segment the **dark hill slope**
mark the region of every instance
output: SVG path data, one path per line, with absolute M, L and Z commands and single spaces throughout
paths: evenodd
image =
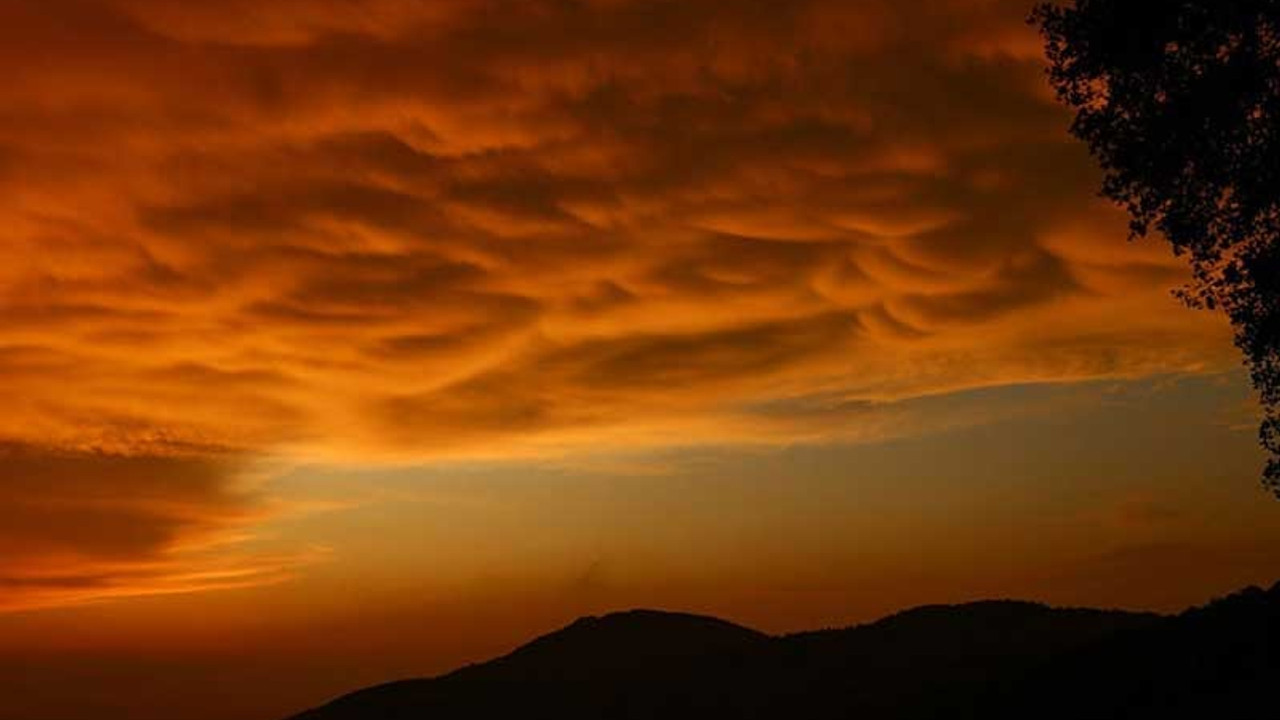
M 1083 610 L 1058 610 L 1028 603 L 990 602 L 970 605 L 920 608 L 868 625 L 775 638 L 711 618 L 640 611 L 582 620 L 522 647 L 508 656 L 433 679 L 404 681 L 361 691 L 299 716 L 296 720 L 434 720 L 508 718 L 701 720 L 747 718 L 922 718 L 954 713 L 962 715 L 998 689 L 1001 696 L 1013 694 L 1009 685 L 1053 658 L 1126 630 L 1139 630 L 1158 621 L 1155 616 Z
M 537 639 L 506 656 L 432 679 L 408 680 L 362 690 L 299 716 L 296 720 L 397 720 L 413 718 L 608 718 L 673 717 L 673 704 L 686 703 L 704 694 L 697 684 L 718 682 L 703 675 L 714 674 L 722 678 L 733 658 L 755 656 L 771 639 L 766 635 L 714 618 L 648 611 L 634 611 L 599 617 L 585 617 L 560 630 Z
M 1035 717 L 1044 720 L 1135 718 L 1211 718 L 1225 720 L 1280 717 L 1280 583 L 1268 591 L 1252 588 L 1143 628 L 1121 633 L 1052 659 L 1006 697 L 996 699 L 985 716 L 996 720 Z
M 1122 631 L 1141 628 L 1158 621 L 1156 615 L 1078 609 L 1055 609 L 1037 604 L 1003 601 L 951 606 L 929 606 L 900 613 L 872 624 L 849 629 L 800 634 L 780 639 L 767 658 L 774 685 L 786 688 L 780 699 L 772 687 L 765 694 L 770 717 L 841 717 L 875 719 L 950 717 L 963 716 L 995 695 L 1003 696 L 1032 671 L 1060 654 L 1095 643 Z

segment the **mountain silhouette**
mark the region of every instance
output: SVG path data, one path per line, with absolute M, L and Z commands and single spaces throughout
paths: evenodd
M 1013 718 L 1035 717 L 1044 720 L 1091 718 L 1209 718 L 1238 719 L 1280 717 L 1280 583 L 1266 591 L 1254 587 L 1172 618 L 1165 618 L 1135 631 L 1115 634 L 1098 643 L 1058 656 L 1016 686 L 1012 696 L 996 699 L 986 717 Z M 1042 698 L 1055 698 L 1051 705 Z
M 943 718 L 1103 720 L 1109 718 L 1250 718 L 1275 716 L 1270 704 L 1280 691 L 1280 587 L 1268 591 L 1252 588 L 1176 616 L 1081 609 L 1058 609 L 1038 604 L 1008 601 L 921 607 L 858 627 L 772 636 L 710 617 L 640 610 L 580 619 L 503 657 L 430 679 L 407 680 L 360 690 L 291 720 L 486 720 L 490 718 L 664 720 L 775 718 L 783 719 L 852 718 L 871 720 Z

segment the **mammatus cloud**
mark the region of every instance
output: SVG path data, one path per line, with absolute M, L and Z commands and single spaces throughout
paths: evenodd
M 158 0 L 13 0 L 0 7 L 0 57 L 8 71 L 0 96 L 0 306 L 1 440 L 106 463 L 143 463 L 154 482 L 104 477 L 48 497 L 53 504 L 110 486 L 120 505 L 98 505 L 104 534 L 134 513 L 174 500 L 231 522 L 239 511 L 209 456 L 280 450 L 341 459 L 531 452 L 546 444 L 756 441 L 858 436 L 870 405 L 990 385 L 1220 368 L 1232 356 L 1221 326 L 1179 309 L 1166 293 L 1182 275 L 1159 245 L 1122 245 L 1123 222 L 1093 199 L 1095 176 L 1046 89 L 1023 1 L 949 0 L 921 8 L 882 0 L 704 0 L 173 2 Z M 118 550 L 135 560 L 210 529 L 204 520 L 162 514 L 152 534 Z M 14 497 L 43 497 L 18 480 Z M 196 471 L 191 483 L 159 481 Z

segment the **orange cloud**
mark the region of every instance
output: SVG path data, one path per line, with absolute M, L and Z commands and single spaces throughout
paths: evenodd
M 12 484 L 13 498 L 45 499 L 68 518 L 47 524 L 76 536 L 71 514 L 93 512 L 103 536 L 134 539 L 87 566 L 124 562 L 145 575 L 138 588 L 189 583 L 152 564 L 179 540 L 220 533 L 244 520 L 218 454 L 288 452 L 353 461 L 391 455 L 496 454 L 547 445 L 654 442 L 776 442 L 861 435 L 898 401 L 983 386 L 1217 369 L 1231 361 L 1225 331 L 1214 319 L 1181 311 L 1167 295 L 1182 271 L 1158 246 L 1123 246 L 1123 220 L 1093 199 L 1095 173 L 1046 91 L 1021 2 L 947 0 L 922 8 L 886 0 L 501 2 L 164 2 L 160 0 L 7 1 L 0 9 L 0 108 L 0 394 L 7 398 L 0 442 L 55 449 L 38 462 L 21 453 L 3 460 L 27 475 L 143 463 L 146 477 L 116 486 L 120 503 L 65 509 L 110 483 Z M 69 576 L 5 577 L 57 597 L 99 579 L 78 569 Z M 855 412 L 780 411 L 817 405 L 859 409 Z M 54 548 L 30 534 L 12 546 Z M 29 562 L 50 568 L 42 549 Z

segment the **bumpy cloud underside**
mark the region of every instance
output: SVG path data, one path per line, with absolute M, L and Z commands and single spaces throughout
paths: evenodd
M 6 493 L 62 508 L 65 484 L 43 482 L 33 452 L 65 476 L 113 482 L 112 463 L 151 458 L 177 482 L 116 481 L 119 494 L 149 506 L 176 493 L 203 510 L 198 523 L 155 512 L 118 551 L 149 559 L 198 529 L 239 519 L 219 456 L 284 450 L 342 459 L 537 452 L 539 448 L 675 442 L 778 442 L 875 434 L 879 408 L 899 400 L 984 385 L 1146 374 L 1220 366 L 1229 355 L 1220 326 L 1179 309 L 1167 294 L 1181 274 L 1160 246 L 1125 245 L 1123 219 L 1094 200 L 1095 175 L 1047 90 L 1022 0 L 947 0 L 922 4 L 873 0 L 276 0 L 6 0 L 0 9 L 0 307 L 0 440 L 18 449 L 1 457 Z M 46 526 L 17 527 L 1 516 L 16 547 Z M 163 469 L 166 457 L 211 467 Z M 87 536 L 68 552 L 101 545 Z

